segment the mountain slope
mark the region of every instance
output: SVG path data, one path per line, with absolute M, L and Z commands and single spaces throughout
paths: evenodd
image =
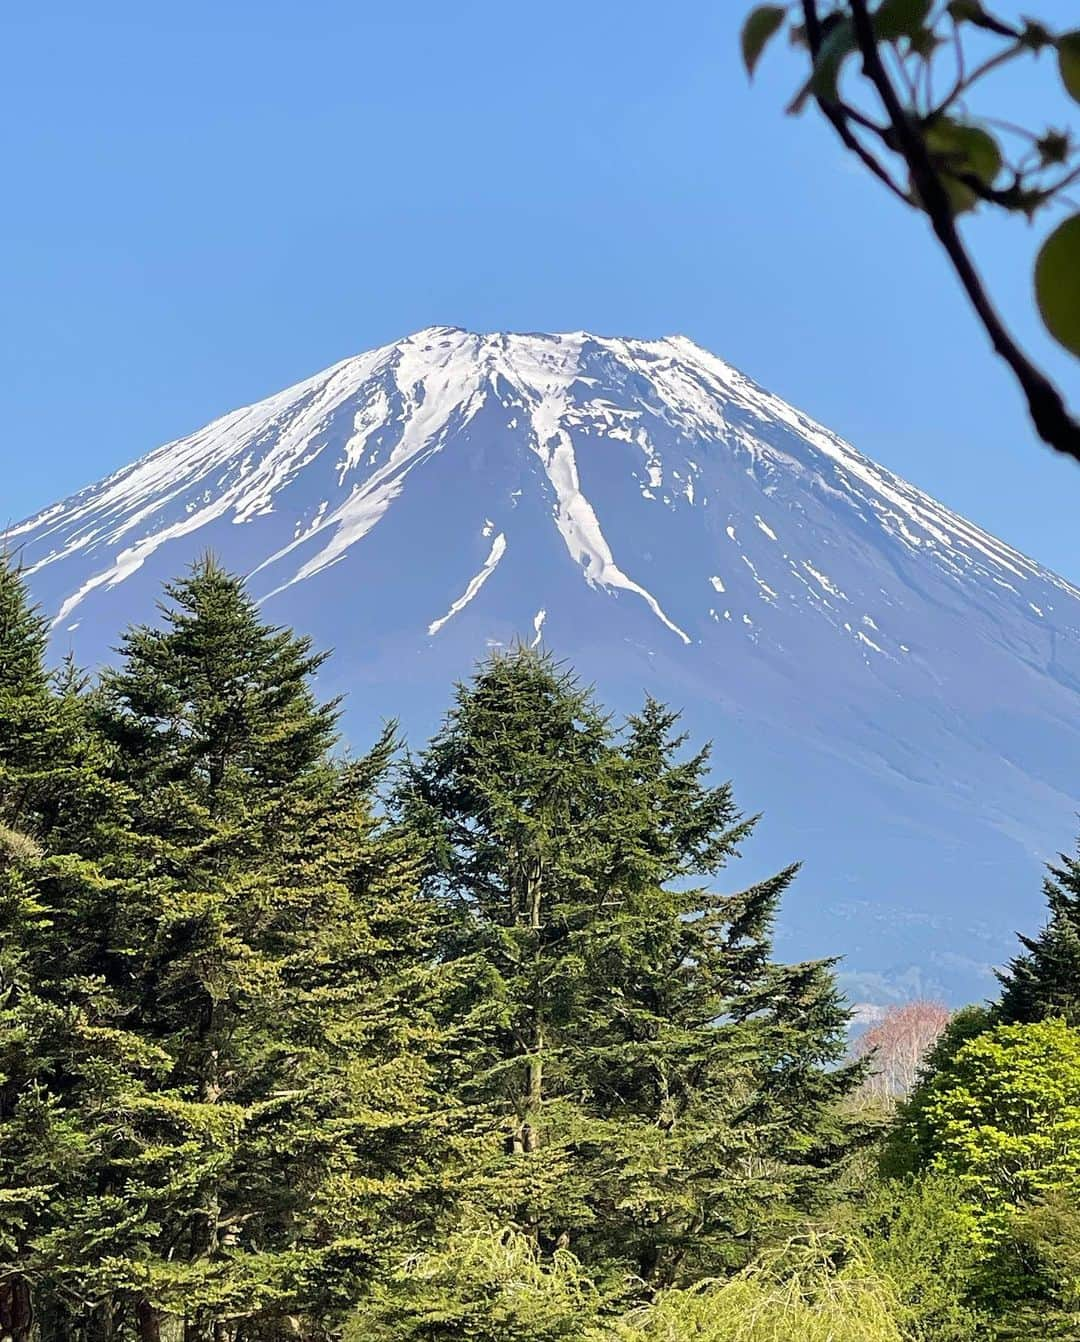
M 361 740 L 381 714 L 400 714 L 417 737 L 431 727 L 455 677 L 489 646 L 524 638 L 570 659 L 620 707 L 631 707 L 645 689 L 686 707 L 691 726 L 716 738 L 718 771 L 734 776 L 746 806 L 768 811 L 752 864 L 804 855 L 809 863 L 785 927 L 796 949 L 846 952 L 857 996 L 937 989 L 958 997 L 987 991 L 986 965 L 1008 953 L 1010 929 L 1038 916 L 1039 860 L 1070 841 L 1080 794 L 1080 591 L 930 499 L 683 337 L 642 342 L 585 335 L 482 335 L 436 327 L 347 361 L 167 446 L 13 529 L 36 594 L 53 617 L 56 648 L 99 662 L 127 621 L 148 619 L 161 582 L 207 548 L 244 573 L 272 619 L 297 625 L 338 650 L 327 680 L 352 691 L 347 730 Z

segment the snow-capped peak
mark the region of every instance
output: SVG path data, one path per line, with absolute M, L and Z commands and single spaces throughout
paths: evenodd
M 648 689 L 684 704 L 724 740 L 725 768 L 758 778 L 762 803 L 807 840 L 803 850 L 836 888 L 890 889 L 878 849 L 896 834 L 894 916 L 939 916 L 934 864 L 967 862 L 980 869 L 980 892 L 1004 889 L 1016 852 L 1049 851 L 1065 842 L 1080 800 L 1080 591 L 934 500 L 684 336 L 639 340 L 590 334 L 484 334 L 438 325 L 354 357 L 164 446 L 9 531 L 61 646 L 91 664 L 104 659 L 127 623 L 151 618 L 161 583 L 208 549 L 248 579 L 269 618 L 301 628 L 337 651 L 332 666 L 340 689 L 362 684 L 383 713 L 398 713 L 413 693 L 419 717 L 485 649 L 515 641 L 548 647 L 606 685 Z M 832 895 L 835 917 L 846 920 L 853 905 Z M 763 758 L 773 761 L 768 781 L 755 772 Z M 858 845 L 875 835 L 872 860 Z

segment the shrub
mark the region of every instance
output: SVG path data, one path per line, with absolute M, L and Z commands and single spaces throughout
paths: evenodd
M 580 1342 L 597 1313 L 600 1298 L 573 1254 L 561 1249 L 546 1257 L 539 1252 L 533 1240 L 518 1232 L 490 1227 L 453 1236 L 443 1248 L 411 1258 L 359 1307 L 346 1330 L 344 1342 L 448 1342 L 460 1339 L 475 1342 Z
M 851 1241 L 833 1245 L 815 1237 L 766 1256 L 727 1282 L 706 1282 L 693 1289 L 671 1291 L 594 1335 L 597 1342 L 736 1342 L 903 1342 L 905 1311 L 890 1280 L 876 1270 L 865 1248 Z

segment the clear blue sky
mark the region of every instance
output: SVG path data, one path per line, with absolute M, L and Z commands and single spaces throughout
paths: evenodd
M 737 61 L 737 25 L 748 0 L 546 0 L 542 3 L 333 0 L 187 0 L 183 3 L 53 1 L 7 7 L 0 58 L 0 123 L 4 205 L 0 213 L 0 389 L 2 417 L 0 514 L 13 521 L 234 406 L 260 397 L 350 354 L 431 323 L 524 330 L 586 329 L 628 335 L 688 334 L 852 440 L 858 447 L 1073 579 L 1080 579 L 1080 470 L 1038 447 L 1016 392 L 996 365 L 921 221 L 899 208 L 850 165 L 817 119 L 789 120 L 779 111 L 798 72 L 781 50 L 749 89 Z M 973 236 L 999 299 L 1022 337 L 1080 404 L 1080 368 L 1041 336 L 1027 290 L 1035 234 L 1020 223 L 976 223 Z M 1048 65 L 1012 80 L 1009 95 L 1037 98 L 1053 74 Z M 1031 2 L 1051 22 L 1076 23 L 1075 0 Z

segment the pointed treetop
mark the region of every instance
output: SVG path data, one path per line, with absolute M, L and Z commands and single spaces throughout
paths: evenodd
M 1049 864 L 1044 886 L 1049 912 L 1047 924 L 1035 937 L 1019 936 L 1023 949 L 998 976 L 1003 988 L 997 1014 L 1007 1024 L 1030 1024 L 1053 1017 L 1063 1018 L 1071 1025 L 1080 1026 L 1080 846 L 1079 842 L 1076 856 L 1061 855 L 1058 864 Z
M 47 622 L 30 600 L 22 570 L 10 555 L 0 550 L 0 694 L 24 694 L 44 689 L 47 679 L 44 660 L 48 637 Z

